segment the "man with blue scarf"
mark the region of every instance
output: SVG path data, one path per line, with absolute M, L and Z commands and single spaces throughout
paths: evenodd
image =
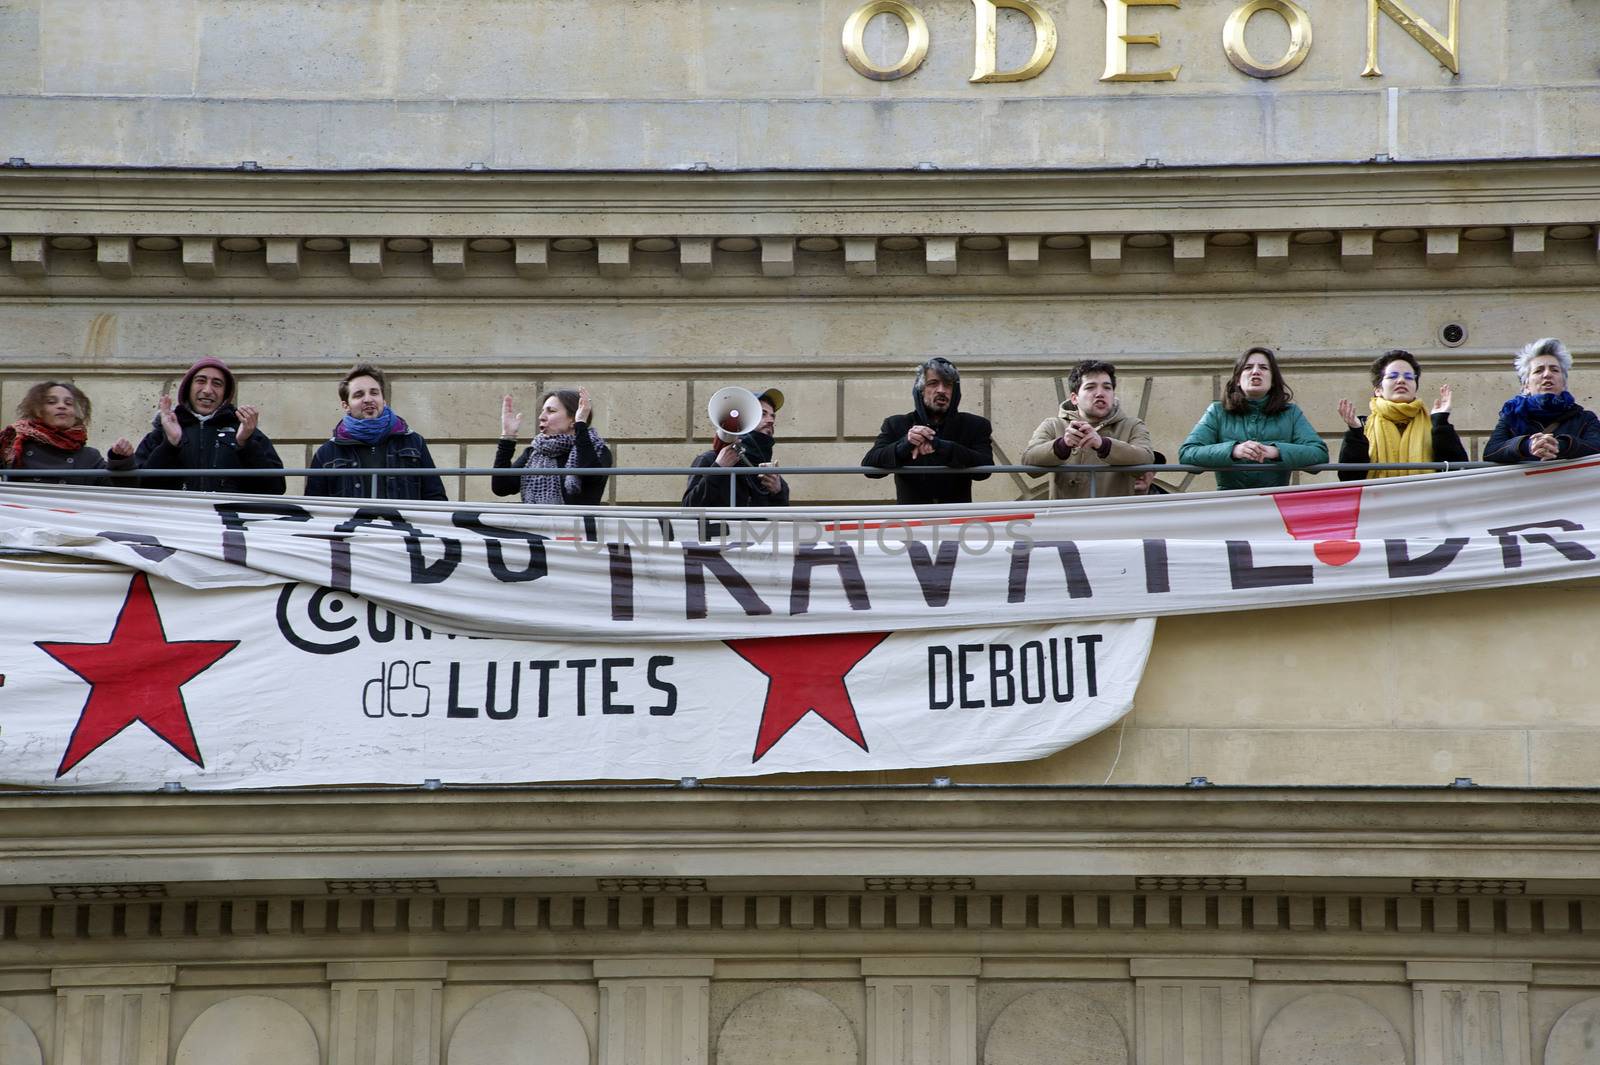
M 1555 459 L 1568 459 L 1600 453 L 1600 417 L 1578 405 L 1566 386 L 1572 362 L 1568 349 L 1556 338 L 1542 338 L 1523 348 L 1515 358 L 1515 367 L 1524 389 L 1501 408 L 1499 420 L 1484 449 L 1483 458 L 1489 462 L 1514 463 Z
M 392 411 L 385 400 L 386 381 L 382 370 L 364 362 L 349 370 L 337 387 L 345 414 L 328 441 L 319 447 L 309 466 L 338 472 L 307 477 L 306 496 L 446 501 L 447 497 L 441 478 L 435 473 L 367 474 L 364 470 L 395 468 L 432 471 L 435 466 L 424 437 L 410 430 L 405 421 Z

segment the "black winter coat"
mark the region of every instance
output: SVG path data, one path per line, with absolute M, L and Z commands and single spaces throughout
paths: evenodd
M 428 473 L 378 475 L 374 493 L 373 477 L 362 473 L 363 469 L 402 468 L 432 470 L 436 467 L 424 438 L 414 431 L 401 434 L 392 434 L 370 445 L 331 438 L 320 446 L 311 460 L 311 468 L 335 470 L 335 473 L 308 476 L 305 491 L 306 496 L 444 501 L 448 498 L 440 476 Z
M 933 425 L 927 414 L 921 393 L 913 386 L 914 410 L 908 414 L 891 416 L 884 421 L 874 444 L 861 461 L 863 466 L 874 466 L 889 470 L 911 466 L 973 467 L 993 465 L 992 428 L 987 418 L 959 411 L 960 393 L 959 381 L 953 388 L 951 405 L 941 424 L 935 426 L 934 453 L 913 459 L 911 446 L 905 436 L 914 425 Z M 957 474 L 895 475 L 896 501 L 903 504 L 972 502 L 972 481 L 987 479 L 990 473 Z M 865 475 L 869 477 L 887 476 L 880 473 Z
M 729 478 L 735 483 L 733 507 L 773 507 L 789 505 L 789 485 L 785 479 L 776 493 L 768 493 L 760 484 L 759 477 L 762 472 L 779 473 L 775 468 L 733 475 L 692 475 L 682 498 L 682 505 L 688 507 L 729 507 Z M 701 453 L 692 460 L 691 467 L 702 468 L 714 466 L 717 452 L 714 448 Z
M 510 457 L 515 445 L 515 440 L 503 438 L 498 442 L 494 464 L 496 468 L 518 469 L 516 474 L 496 475 L 491 478 L 491 490 L 497 495 L 521 495 L 522 470 L 526 468 L 533 447 L 525 448 L 513 464 Z M 574 426 L 574 445 L 578 453 L 577 466 L 581 468 L 608 468 L 614 465 L 613 453 L 603 441 L 598 449 L 594 447 L 587 423 L 577 422 Z M 567 493 L 564 475 L 562 481 L 563 502 L 569 505 L 595 506 L 602 503 L 608 477 L 590 476 L 579 478 L 580 488 L 577 493 Z
M 236 442 L 239 420 L 234 405 L 222 404 L 210 418 L 203 421 L 183 403 L 174 408 L 183 434 L 177 446 L 168 443 L 158 415 L 136 450 L 133 462 L 143 471 L 139 482 L 143 487 L 208 492 L 229 492 L 282 495 L 287 488 L 283 476 L 252 477 L 208 476 L 172 477 L 153 472 L 163 469 L 202 469 L 222 471 L 241 469 L 283 469 L 283 465 L 269 437 L 258 428 L 240 445 Z
M 18 469 L 29 470 L 132 470 L 135 465 L 133 456 L 103 456 L 97 449 L 86 446 L 73 450 L 63 450 L 38 440 L 25 439 Z M 17 478 L 20 483 L 53 483 L 71 485 L 105 485 L 115 483 L 104 475 L 96 477 L 52 478 L 48 477 Z M 116 482 L 127 486 L 137 482 Z
M 1469 456 L 1456 430 L 1449 420 L 1449 411 L 1431 414 L 1433 438 L 1431 462 L 1469 462 Z M 1370 463 L 1370 444 L 1362 428 L 1347 428 L 1342 440 L 1337 462 L 1342 463 Z M 1337 475 L 1342 482 L 1367 479 L 1369 471 L 1341 470 Z M 1357 418 L 1363 427 L 1368 419 L 1366 415 Z
M 1595 413 L 1576 405 L 1566 415 L 1544 427 L 1544 431 L 1552 433 L 1556 436 L 1559 444 L 1558 458 L 1565 459 L 1600 454 L 1600 420 Z M 1515 435 L 1502 417 L 1484 447 L 1483 460 L 1501 463 L 1515 463 L 1537 461 L 1527 450 L 1528 435 Z

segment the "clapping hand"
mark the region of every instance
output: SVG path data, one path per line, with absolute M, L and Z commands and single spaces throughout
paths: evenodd
M 1354 429 L 1359 429 L 1360 425 L 1355 406 L 1349 399 L 1341 399 L 1338 404 L 1338 413 L 1347 426 Z
M 237 407 L 239 423 L 236 433 L 236 443 L 241 447 L 256 429 L 260 412 L 258 407 L 246 405 Z
M 514 440 L 517 438 L 522 420 L 522 414 L 514 411 L 513 398 L 510 394 L 503 395 L 501 414 L 501 437 Z
M 182 442 L 182 429 L 175 412 L 173 399 L 170 394 L 162 394 L 158 402 L 158 419 L 164 435 L 170 445 L 176 447 Z
M 1450 385 L 1446 384 L 1440 387 L 1438 400 L 1432 405 L 1432 414 L 1446 413 L 1450 412 L 1452 403 L 1452 390 Z
M 592 416 L 592 404 L 589 391 L 581 386 L 578 390 L 578 402 L 574 417 L 575 422 L 590 424 Z

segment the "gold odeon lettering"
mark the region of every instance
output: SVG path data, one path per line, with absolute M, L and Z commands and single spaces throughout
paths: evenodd
M 1018 82 L 1035 78 L 1049 66 L 1057 50 L 1058 36 L 1054 20 L 1035 0 L 972 0 L 975 12 L 974 83 Z M 1225 56 L 1239 71 L 1258 79 L 1277 78 L 1298 69 L 1309 55 L 1312 44 L 1312 22 L 1307 12 L 1294 0 L 1247 0 L 1227 16 L 1222 35 Z M 847 62 L 862 76 L 879 81 L 897 80 L 915 72 L 925 59 L 930 43 L 929 27 L 918 9 L 904 0 L 869 0 L 848 17 L 841 42 Z M 1378 29 L 1381 15 L 1391 19 L 1445 68 L 1459 75 L 1460 0 L 1449 0 L 1447 32 L 1442 33 L 1402 0 L 1367 0 L 1367 52 L 1362 77 L 1382 77 L 1378 64 Z M 1181 7 L 1181 0 L 1101 0 L 1106 9 L 1105 67 L 1101 82 L 1165 82 L 1177 80 L 1182 64 L 1158 71 L 1130 71 L 1128 46 L 1161 47 L 1161 33 L 1128 33 L 1129 9 L 1137 7 Z M 1035 36 L 1034 52 L 1026 64 L 1011 70 L 997 71 L 997 13 L 1001 8 L 1020 12 L 1029 19 Z M 1290 28 L 1290 42 L 1284 55 L 1274 63 L 1263 64 L 1250 53 L 1244 37 L 1250 18 L 1265 10 L 1279 15 Z M 902 57 L 890 67 L 877 66 L 865 55 L 864 36 L 868 23 L 880 13 L 897 18 L 906 28 L 907 42 Z
M 1448 36 L 1441 35 L 1434 27 L 1419 16 L 1401 0 L 1368 0 L 1367 51 L 1366 67 L 1362 73 L 1363 77 L 1382 77 L 1377 65 L 1378 19 L 1380 11 L 1390 17 L 1441 64 L 1455 74 L 1459 74 L 1458 41 L 1459 17 L 1459 0 L 1450 0 L 1448 11 Z
M 912 73 L 921 65 L 928 51 L 930 36 L 926 22 L 916 8 L 900 0 L 870 0 L 848 18 L 843 29 L 842 44 L 846 59 L 857 72 L 870 79 L 882 81 L 896 80 Z M 864 50 L 864 36 L 868 23 L 879 14 L 892 15 L 904 24 L 907 36 L 906 48 L 899 61 L 890 67 L 881 67 L 871 62 Z
M 1130 72 L 1128 68 L 1128 46 L 1134 44 L 1160 47 L 1160 33 L 1146 34 L 1131 34 L 1127 33 L 1128 11 L 1129 7 L 1162 6 L 1180 8 L 1180 0 L 1103 0 L 1106 8 L 1106 65 L 1100 81 L 1119 82 L 1159 82 L 1176 81 L 1181 65 L 1164 71 L 1144 72 Z
M 975 10 L 976 33 L 974 67 L 970 82 L 1012 82 L 1032 79 L 1044 70 L 1053 59 L 1057 46 L 1057 33 L 1053 19 L 1030 0 L 972 0 Z M 1019 11 L 1029 19 L 1034 33 L 1035 45 L 1031 58 L 1021 67 L 1007 71 L 997 71 L 997 12 L 999 8 Z
M 1282 76 L 1298 68 L 1308 56 L 1312 43 L 1312 25 L 1308 14 L 1291 0 L 1251 0 L 1230 14 L 1223 29 L 1223 45 L 1226 56 L 1237 69 L 1255 78 L 1264 79 Z M 1274 64 L 1262 64 L 1250 53 L 1245 40 L 1245 32 L 1250 18 L 1261 11 L 1271 11 L 1283 18 L 1290 30 L 1290 41 L 1285 55 Z

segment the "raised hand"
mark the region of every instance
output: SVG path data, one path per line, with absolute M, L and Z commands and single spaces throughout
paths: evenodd
M 590 424 L 592 416 L 592 404 L 589 392 L 585 387 L 579 387 L 578 392 L 578 404 L 574 417 L 574 421 Z
M 1432 413 L 1450 413 L 1452 402 L 1452 390 L 1450 385 L 1445 384 L 1440 387 L 1438 400 L 1433 404 Z
M 507 393 L 503 398 L 501 412 L 501 437 L 515 440 L 518 435 L 522 420 L 522 413 L 514 411 L 513 397 Z
M 175 412 L 173 399 L 170 394 L 162 394 L 158 402 L 158 414 L 159 422 L 168 443 L 175 447 L 181 443 L 182 435 L 182 429 Z
M 1354 405 L 1349 399 L 1341 399 L 1338 404 L 1338 413 L 1349 428 L 1357 429 L 1361 426 Z
M 260 412 L 258 407 L 247 405 L 237 407 L 239 424 L 236 434 L 236 443 L 241 447 L 256 429 Z

